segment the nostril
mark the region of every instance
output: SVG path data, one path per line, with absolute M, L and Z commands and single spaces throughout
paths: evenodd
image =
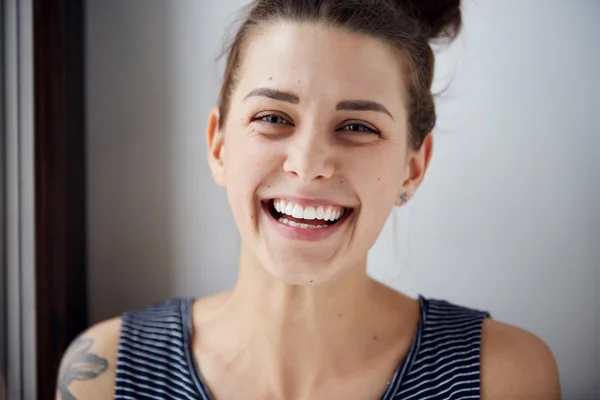
M 289 173 L 293 176 L 297 177 L 304 181 L 312 181 L 316 180 L 320 181 L 325 180 L 333 176 L 335 170 L 333 161 L 328 158 L 330 157 L 322 157 L 313 154 L 311 157 L 302 157 L 298 156 L 294 157 L 288 157 L 283 164 L 283 168 L 285 172 Z

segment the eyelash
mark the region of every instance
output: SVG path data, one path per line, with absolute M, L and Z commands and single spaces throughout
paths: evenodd
M 373 134 L 381 136 L 381 133 L 377 130 L 366 125 L 361 123 L 350 123 L 345 125 L 342 129 L 350 132 L 367 133 Z M 286 122 L 282 125 L 293 125 L 283 117 L 279 115 L 275 114 L 262 114 L 264 115 L 259 115 L 252 120 L 253 122 L 256 121 L 276 125 L 281 123 L 270 121 L 264 120 L 267 118 L 272 119 L 277 118 Z M 352 126 L 357 127 L 365 130 L 348 130 L 343 128 L 347 128 Z

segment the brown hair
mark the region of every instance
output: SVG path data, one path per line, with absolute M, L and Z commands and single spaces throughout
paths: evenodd
M 444 38 L 452 41 L 458 34 L 462 24 L 460 8 L 460 0 L 255 0 L 249 7 L 249 11 L 225 53 L 228 57 L 219 99 L 220 125 L 224 127 L 228 115 L 230 98 L 237 81 L 237 72 L 240 64 L 243 43 L 250 31 L 261 24 L 282 21 L 320 23 L 377 38 L 382 40 L 399 50 L 406 60 L 407 92 L 406 106 L 409 112 L 409 142 L 413 149 L 419 149 L 425 138 L 434 128 L 436 120 L 435 106 L 431 89 L 434 71 L 434 56 L 429 41 L 433 39 Z

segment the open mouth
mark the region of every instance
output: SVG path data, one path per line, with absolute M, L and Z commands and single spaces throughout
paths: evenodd
M 352 213 L 352 209 L 338 206 L 327 205 L 311 206 L 304 206 L 282 199 L 272 199 L 262 203 L 266 210 L 275 220 L 282 224 L 301 229 L 325 229 L 337 224 L 346 219 Z

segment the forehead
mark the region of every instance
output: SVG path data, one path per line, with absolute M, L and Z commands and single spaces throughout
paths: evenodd
M 294 90 L 299 93 L 301 99 L 318 97 L 338 101 L 342 98 L 368 98 L 372 100 L 383 101 L 390 107 L 402 107 L 403 85 L 401 62 L 397 51 L 381 40 L 364 35 L 348 32 L 339 28 L 328 27 L 318 24 L 304 24 L 280 22 L 259 28 L 248 39 L 243 53 L 238 86 L 243 93 L 259 85 Z

